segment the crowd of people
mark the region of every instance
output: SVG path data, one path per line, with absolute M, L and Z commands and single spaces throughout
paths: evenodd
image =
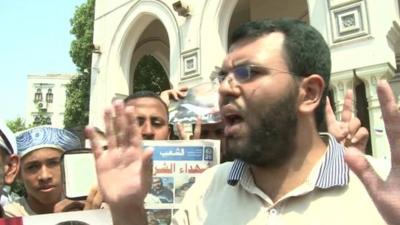
M 186 193 L 179 209 L 173 216 L 172 224 L 372 224 L 398 224 L 400 217 L 400 112 L 387 81 L 380 81 L 377 86 L 378 94 L 391 152 L 391 165 L 382 165 L 375 159 L 364 154 L 368 138 L 368 132 L 352 114 L 352 92 L 347 92 L 340 121 L 336 120 L 327 97 L 331 67 L 330 50 L 320 33 L 312 27 L 297 20 L 279 19 L 255 21 L 244 24 L 232 33 L 231 43 L 219 74 L 219 105 L 222 122 L 215 124 L 203 124 L 197 120 L 192 137 L 187 137 L 182 126 L 177 125 L 178 137 L 182 139 L 221 139 L 221 164 L 206 170 Z M 104 113 L 105 132 L 101 133 L 94 127 L 87 126 L 86 131 L 96 163 L 98 187 L 94 187 L 85 202 L 65 199 L 63 195 L 60 163 L 63 152 L 81 147 L 79 138 L 68 130 L 47 126 L 35 127 L 14 135 L 4 124 L 0 124 L 0 148 L 2 184 L 12 184 L 17 177 L 23 182 L 27 195 L 3 207 L 6 217 L 23 216 L 64 211 L 100 208 L 102 201 L 108 204 L 115 225 L 147 224 L 147 216 L 144 205 L 147 194 L 165 196 L 161 201 L 171 202 L 172 192 L 163 185 L 163 180 L 152 173 L 152 149 L 143 149 L 142 140 L 168 140 L 171 135 L 168 112 L 169 101 L 184 98 L 187 87 L 164 91 L 160 96 L 150 91 L 135 92 L 123 101 L 115 101 Z M 320 133 L 318 129 L 325 122 L 329 133 Z

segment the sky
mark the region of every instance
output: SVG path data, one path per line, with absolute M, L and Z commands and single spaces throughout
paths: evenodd
M 27 92 L 27 74 L 33 74 L 38 75 L 52 73 L 76 73 L 76 67 L 73 63 L 69 55 L 69 51 L 71 42 L 74 38 L 70 33 L 71 26 L 70 21 L 74 14 L 76 7 L 87 1 L 85 0 L 0 0 L 0 100 L 1 104 L 0 113 L 0 118 L 7 120 L 11 120 L 25 116 Z

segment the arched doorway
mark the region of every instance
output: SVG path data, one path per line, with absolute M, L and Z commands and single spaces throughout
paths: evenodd
M 152 91 L 158 94 L 164 90 L 170 89 L 170 85 L 168 77 L 162 65 L 158 62 L 156 58 L 151 55 L 144 55 L 139 61 L 136 67 L 133 78 L 132 88 L 133 92 L 148 90 Z
M 132 57 L 130 73 L 130 93 L 141 90 L 150 90 L 158 93 L 166 89 L 170 89 L 169 74 L 169 46 L 169 41 L 167 32 L 160 20 L 156 19 L 148 25 L 140 36 L 133 52 Z
M 231 18 L 228 30 L 228 37 L 230 37 L 232 32 L 236 29 L 239 25 L 249 21 L 258 20 L 268 18 L 272 19 L 281 18 L 290 18 L 299 19 L 307 22 L 309 21 L 307 0 L 282 0 L 278 1 L 272 0 L 239 0 L 236 5 Z

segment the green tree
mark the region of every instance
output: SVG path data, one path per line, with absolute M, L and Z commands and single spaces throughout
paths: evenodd
M 168 77 L 160 63 L 151 55 L 145 55 L 139 61 L 136 69 L 134 74 L 133 89 L 134 92 L 144 90 L 149 90 L 159 94 L 162 90 L 170 89 L 170 85 Z
M 15 133 L 33 127 L 43 125 L 47 125 L 51 124 L 51 119 L 49 115 L 47 114 L 47 110 L 43 108 L 41 108 L 38 103 L 37 108 L 37 112 L 35 116 L 33 124 L 26 124 L 25 120 L 20 117 L 18 117 L 15 119 L 6 121 L 7 126 Z
M 70 21 L 72 27 L 70 32 L 75 36 L 75 40 L 72 41 L 70 51 L 70 55 L 77 68 L 79 75 L 73 78 L 70 83 L 66 85 L 66 100 L 64 120 L 64 124 L 66 128 L 70 128 L 80 130 L 88 123 L 90 91 L 91 62 L 93 35 L 94 12 L 95 0 L 87 0 L 87 2 L 76 8 L 75 14 Z
M 24 120 L 20 117 L 15 118 L 17 119 L 12 120 L 8 120 L 6 123 L 6 124 L 10 129 L 12 132 L 16 133 L 16 132 L 24 130 L 28 128 L 29 126 L 26 125 L 25 120 Z
M 88 123 L 90 92 L 89 94 L 90 83 L 90 79 L 89 75 L 82 74 L 77 76 L 72 79 L 69 84 L 67 84 L 66 95 L 67 97 L 65 106 L 66 108 L 64 116 L 64 124 L 66 128 L 76 129 L 80 130 Z

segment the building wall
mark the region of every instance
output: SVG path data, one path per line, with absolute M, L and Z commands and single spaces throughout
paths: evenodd
M 66 95 L 66 85 L 74 75 L 70 74 L 49 74 L 45 75 L 28 75 L 28 84 L 27 109 L 25 118 L 26 124 L 33 124 L 35 116 L 38 112 L 38 104 L 42 103 L 42 108 L 47 110 L 47 114 L 51 120 L 51 125 L 56 127 L 63 128 L 64 126 L 64 118 Z M 49 89 L 52 89 L 53 99 L 52 103 L 46 102 L 46 95 Z M 35 94 L 40 87 L 42 95 L 42 101 L 38 102 L 35 102 Z
M 190 86 L 207 81 L 215 74 L 216 68 L 220 66 L 227 50 L 229 33 L 239 24 L 250 20 L 264 18 L 275 18 L 280 16 L 296 18 L 308 22 L 320 31 L 331 48 L 332 54 L 332 81 L 330 87 L 334 96 L 338 118 L 343 102 L 343 97 L 347 89 L 352 89 L 361 82 L 365 85 L 365 94 L 368 105 L 367 113 L 369 115 L 373 153 L 378 158 L 388 158 L 388 147 L 385 134 L 374 132 L 383 129 L 376 93 L 376 81 L 380 79 L 388 79 L 393 76 L 395 61 L 395 54 L 391 43 L 400 42 L 400 38 L 395 35 L 393 41 L 388 40 L 388 32 L 393 29 L 393 21 L 399 20 L 397 1 L 389 0 L 376 1 L 364 0 L 298 0 L 292 1 L 254 0 L 184 0 L 180 3 L 188 5 L 190 17 L 179 16 L 172 6 L 177 0 L 146 0 L 118 1 L 96 0 L 94 43 L 100 47 L 101 53 L 93 54 L 90 123 L 103 128 L 102 119 L 103 109 L 114 99 L 123 97 L 131 93 L 132 69 L 143 54 L 158 55 L 161 63 L 166 70 L 173 87 L 184 85 Z M 157 29 L 147 29 L 154 21 L 165 28 L 157 40 Z M 146 37 L 153 37 L 153 42 L 149 41 L 147 45 L 141 45 Z

